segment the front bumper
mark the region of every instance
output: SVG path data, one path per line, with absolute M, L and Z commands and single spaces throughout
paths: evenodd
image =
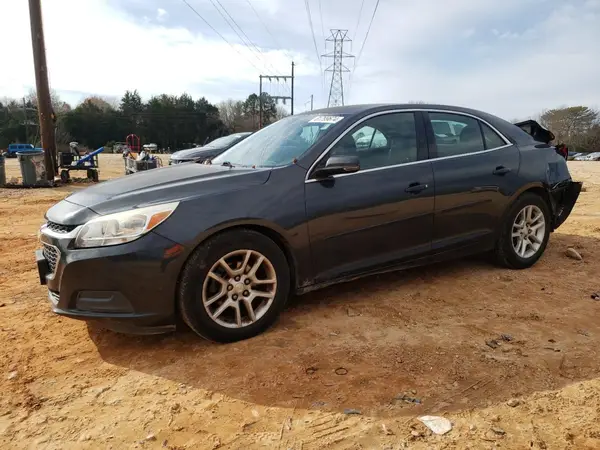
M 178 276 L 183 265 L 183 247 L 157 234 L 152 232 L 133 242 L 109 247 L 78 249 L 71 247 L 76 231 L 62 235 L 42 231 L 40 239 L 44 250 L 36 250 L 36 257 L 40 282 L 48 286 L 48 298 L 56 314 L 76 319 L 101 322 L 104 327 L 121 332 L 144 334 L 152 334 L 173 331 L 175 327 L 175 296 Z

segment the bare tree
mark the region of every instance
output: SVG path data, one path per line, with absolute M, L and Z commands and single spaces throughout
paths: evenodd
M 543 112 L 540 117 L 540 124 L 554 133 L 557 141 L 564 142 L 571 145 L 576 145 L 580 144 L 580 139 L 590 131 L 594 124 L 598 122 L 599 115 L 597 111 L 585 106 L 575 106 L 573 107 L 567 107 L 548 110 Z
M 92 105 L 96 107 L 100 110 L 104 112 L 109 111 L 114 109 L 111 103 L 106 99 L 100 96 L 93 95 L 84 99 L 80 104 L 87 104 Z
M 566 144 L 572 151 L 590 152 L 600 151 L 600 112 L 585 106 L 575 106 L 573 107 L 564 107 L 543 111 L 541 115 L 537 119 L 539 123 L 554 133 L 557 142 Z
M 243 118 L 243 102 L 230 99 L 226 99 L 228 100 L 223 101 L 217 105 L 219 112 L 219 116 L 228 129 L 232 131 L 237 131 L 242 126 Z
M 51 104 L 55 111 L 62 109 L 65 102 L 62 101 L 58 93 L 54 89 L 50 89 Z M 31 89 L 25 97 L 25 101 L 37 107 L 37 94 L 35 90 Z
M 276 111 L 275 118 L 276 120 L 280 120 L 288 116 L 289 116 L 289 112 L 283 106 L 279 105 L 276 106 Z

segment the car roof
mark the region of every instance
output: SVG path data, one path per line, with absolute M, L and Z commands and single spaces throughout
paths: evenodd
M 321 109 L 305 112 L 300 114 L 325 114 L 329 115 L 337 114 L 344 115 L 356 118 L 374 113 L 390 110 L 434 110 L 463 113 L 472 115 L 482 119 L 490 124 L 499 131 L 506 137 L 514 143 L 519 144 L 524 144 L 531 143 L 533 138 L 522 129 L 507 121 L 491 114 L 479 110 L 458 106 L 436 104 L 406 103 L 402 104 L 388 103 L 382 103 L 378 104 L 364 104 L 341 106 Z
M 488 114 L 474 109 L 464 107 L 448 105 L 435 104 L 393 103 L 381 103 L 377 104 L 365 104 L 349 105 L 318 109 L 301 114 L 340 114 L 351 115 L 389 110 L 404 109 L 444 110 L 468 113 L 480 116 Z

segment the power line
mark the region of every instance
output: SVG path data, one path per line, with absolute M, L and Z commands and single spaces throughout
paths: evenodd
M 325 51 L 327 50 L 326 47 L 326 38 L 324 32 L 324 25 L 322 11 L 322 0 L 319 0 L 319 12 L 321 24 L 322 34 L 322 38 L 324 41 L 325 47 Z M 325 87 L 326 79 L 325 74 L 322 70 L 322 67 L 321 69 L 321 82 L 322 86 L 321 90 L 321 94 L 324 98 L 325 94 Z
M 233 30 L 241 41 L 244 46 L 248 49 L 259 62 L 261 64 L 264 66 L 264 63 L 258 55 L 251 49 L 249 45 L 245 40 L 235 28 L 223 13 L 217 6 L 213 0 L 210 0 L 210 2 L 230 28 Z
M 324 33 L 324 27 L 322 11 L 322 2 L 323 1 L 319 0 L 318 4 L 319 6 L 319 12 L 321 25 L 322 33 L 322 37 L 324 40 L 326 39 Z
M 313 41 L 316 54 L 319 64 L 320 69 L 320 73 L 323 73 L 321 58 L 320 58 L 317 44 L 315 36 L 313 24 L 310 10 L 309 1 L 310 0 L 305 0 L 305 6 L 311 31 Z
M 352 90 L 353 82 L 353 76 L 356 69 L 364 48 L 375 16 L 379 5 L 379 0 L 377 0 L 374 11 L 369 24 L 367 31 L 357 58 L 355 59 L 353 68 L 349 75 L 348 86 L 348 95 L 349 97 Z M 364 4 L 364 0 L 361 2 L 361 7 L 359 12 L 359 16 L 357 22 L 357 28 L 355 31 L 355 37 L 358 31 L 358 27 L 362 13 L 363 8 Z
M 267 32 L 271 37 L 278 48 L 282 49 L 288 58 L 293 59 L 293 57 L 281 46 L 276 38 L 271 32 L 256 10 L 250 1 L 251 0 L 246 0 L 247 3 L 251 8 Z
M 367 31 L 360 50 L 355 63 L 353 71 L 354 70 L 355 70 L 361 57 L 366 43 L 369 35 L 370 30 L 379 6 L 380 0 L 377 0 Z
M 247 48 L 251 49 L 247 43 L 251 44 L 254 49 L 256 54 L 260 54 L 258 57 L 262 64 L 266 64 L 266 66 L 270 67 L 273 71 L 278 72 L 266 59 L 261 60 L 260 55 L 265 56 L 264 54 L 248 36 L 226 9 L 219 0 L 215 0 L 217 3 L 233 23 L 240 31 L 246 39 L 246 41 L 239 33 L 216 6 L 213 0 L 210 0 L 215 8 L 230 27 L 237 35 Z
M 218 31 L 214 27 L 195 9 L 185 0 L 180 0 L 185 4 L 212 30 L 224 41 L 234 50 L 241 56 L 245 58 L 258 72 L 262 71 L 255 64 L 242 53 L 233 45 Z
M 356 37 L 358 30 L 362 13 L 364 5 L 364 0 L 362 0 L 358 16 L 354 34 L 353 39 L 354 41 L 356 38 Z

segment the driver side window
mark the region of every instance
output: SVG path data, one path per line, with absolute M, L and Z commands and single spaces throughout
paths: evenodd
M 405 113 L 390 113 L 377 116 L 360 123 L 338 141 L 332 149 L 329 156 L 352 155 L 358 156 L 361 170 L 371 169 L 390 166 L 417 161 L 418 154 L 417 149 L 417 140 L 414 113 L 407 112 Z

